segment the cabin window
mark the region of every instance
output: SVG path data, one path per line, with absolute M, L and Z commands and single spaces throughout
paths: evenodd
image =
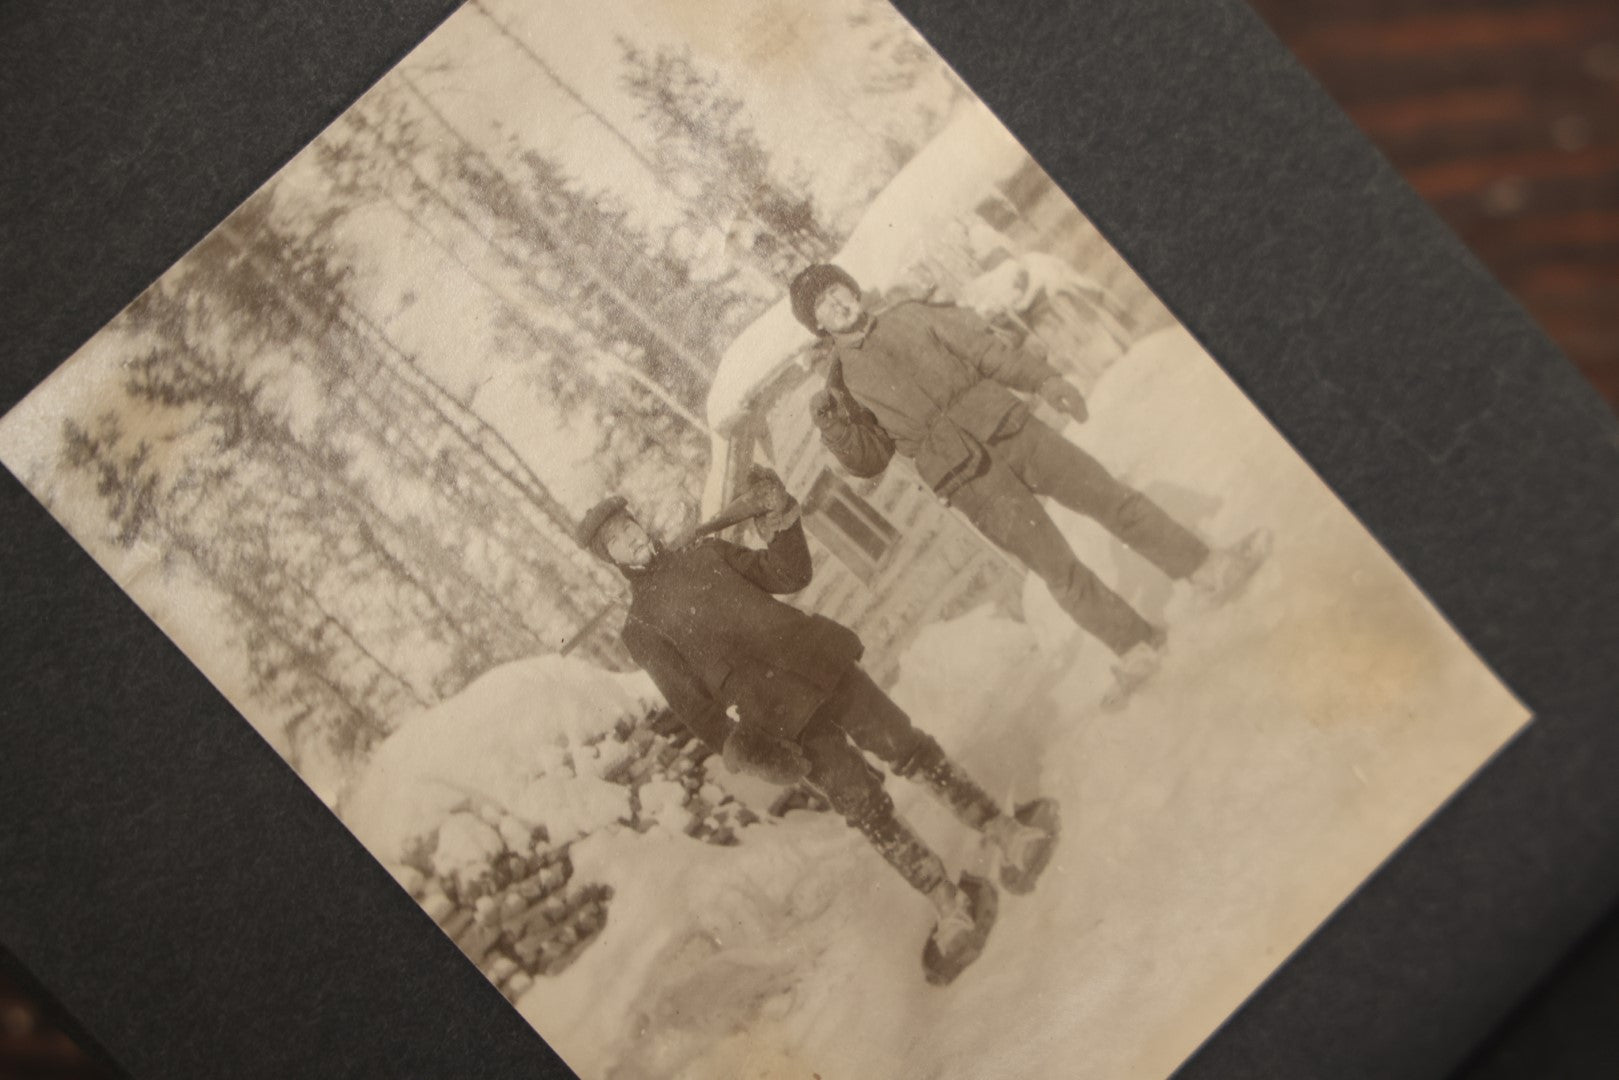
M 859 577 L 868 582 L 874 578 L 882 562 L 899 538 L 899 533 L 880 513 L 830 470 L 822 469 L 805 501 L 806 524 L 812 534 Z

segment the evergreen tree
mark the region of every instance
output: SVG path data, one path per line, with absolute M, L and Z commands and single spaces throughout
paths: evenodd
M 717 74 L 699 67 L 689 48 L 661 48 L 649 53 L 626 39 L 619 40 L 624 63 L 623 86 L 642 107 L 641 117 L 656 135 L 656 158 L 669 173 L 683 177 L 696 202 L 722 209 L 733 221 L 732 230 L 753 234 L 754 253 L 771 260 L 779 271 L 826 257 L 835 245 L 803 183 L 779 176 L 758 135 L 747 119 L 744 101 L 726 88 Z
M 260 193 L 120 317 L 117 330 L 132 344 L 122 386 L 128 402 L 113 416 L 64 429 L 64 463 L 95 482 L 119 545 L 149 541 L 223 599 L 239 633 L 255 695 L 341 754 L 362 751 L 400 712 L 450 694 L 495 663 L 560 648 L 617 596 L 618 582 L 570 539 L 570 519 L 502 438 L 435 384 L 343 297 L 348 276 L 327 232 L 294 234 L 278 223 L 271 193 Z M 595 656 L 615 665 L 623 659 L 598 641 Z

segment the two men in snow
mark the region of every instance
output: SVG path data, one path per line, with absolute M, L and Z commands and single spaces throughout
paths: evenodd
M 1049 860 L 1056 835 L 1056 805 L 1041 799 L 1007 815 L 858 665 L 864 647 L 854 632 L 826 617 L 801 611 L 775 596 L 800 591 L 811 581 L 812 566 L 796 503 L 773 472 L 755 467 L 746 494 L 768 547 L 754 550 L 712 536 L 668 549 L 651 538 L 620 497 L 608 498 L 591 510 L 580 526 L 582 545 L 619 569 L 628 580 L 632 600 L 622 640 L 634 660 L 649 673 L 678 717 L 733 770 L 783 785 L 804 782 L 817 790 L 934 907 L 938 919 L 922 957 L 929 981 L 946 984 L 979 955 L 996 916 L 997 894 L 992 883 L 969 873 L 952 882 L 941 859 L 897 816 L 880 772 L 867 763 L 867 752 L 895 774 L 921 783 L 965 824 L 983 834 L 1000 855 L 1002 885 L 1012 892 L 1028 892 Z
M 824 444 L 847 470 L 860 478 L 881 474 L 895 451 L 912 460 L 921 478 L 990 540 L 1041 577 L 1068 616 L 1120 658 L 1114 669 L 1117 684 L 1104 700 L 1116 703 L 1157 670 L 1166 636 L 1083 564 L 1040 502 L 1042 495 L 1091 518 L 1172 579 L 1185 581 L 1214 601 L 1231 595 L 1250 577 L 1266 553 L 1269 535 L 1258 531 L 1231 548 L 1214 551 L 1137 490 L 1117 479 L 1096 459 L 1036 417 L 1019 393 L 1038 396 L 1077 422 L 1088 418 L 1081 393 L 1046 361 L 1001 339 L 980 316 L 960 306 L 910 301 L 875 314 L 868 307 L 855 280 L 838 266 L 817 263 L 796 276 L 790 287 L 791 308 L 798 320 L 832 348 L 826 388 L 812 401 L 812 416 Z
M 859 667 L 863 646 L 853 630 L 775 598 L 807 587 L 813 570 L 796 503 L 774 472 L 756 465 L 740 498 L 710 525 L 752 518 L 767 546 L 761 551 L 710 537 L 667 548 L 652 539 L 619 496 L 602 501 L 583 520 L 579 542 L 625 574 L 632 598 L 622 642 L 688 728 L 737 772 L 815 788 L 934 908 L 938 919 L 922 955 L 930 982 L 948 983 L 980 954 L 999 903 L 994 885 L 969 873 L 952 882 L 942 861 L 897 815 L 870 755 L 895 774 L 921 783 L 966 825 L 982 833 L 1001 859 L 1001 885 L 1012 892 L 1027 892 L 1049 860 L 1058 833 L 1056 805 L 1042 798 L 1007 813 Z M 1258 532 L 1230 549 L 1214 550 L 1034 414 L 1020 394 L 1038 396 L 1074 420 L 1086 420 L 1087 406 L 1077 389 L 1043 359 L 1007 344 L 977 315 L 957 306 L 905 301 L 879 313 L 868 309 L 856 282 L 839 267 L 813 265 L 791 282 L 790 297 L 795 317 L 832 346 L 827 385 L 811 406 L 823 442 L 848 471 L 864 478 L 882 473 L 896 451 L 911 459 L 923 480 L 990 539 L 1041 577 L 1072 620 L 1118 654 L 1116 701 L 1155 671 L 1165 636 L 1080 561 L 1039 500 L 1043 495 L 1092 518 L 1165 573 L 1218 600 L 1244 585 L 1265 555 L 1269 537 Z

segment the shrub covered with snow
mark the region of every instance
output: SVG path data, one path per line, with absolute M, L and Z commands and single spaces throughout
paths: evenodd
M 574 962 L 605 928 L 614 892 L 600 873 L 577 874 L 571 852 L 582 839 L 623 833 L 632 845 L 651 832 L 698 847 L 737 845 L 740 830 L 763 819 L 726 789 L 728 777 L 709 774 L 710 752 L 670 717 L 646 676 L 610 674 L 581 661 L 545 656 L 496 668 L 455 697 L 407 719 L 379 748 L 339 807 L 344 818 L 440 925 L 509 997 L 521 996 L 540 977 L 557 974 Z

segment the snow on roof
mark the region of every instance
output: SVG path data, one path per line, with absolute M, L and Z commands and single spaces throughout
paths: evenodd
M 747 411 L 749 399 L 756 389 L 784 368 L 798 351 L 816 339 L 793 316 L 789 301 L 784 298 L 742 331 L 722 355 L 706 400 L 706 414 L 710 428 L 717 433 L 727 432 Z
M 969 211 L 1028 160 L 1025 151 L 981 102 L 965 101 L 948 122 L 874 198 L 834 261 L 850 272 L 866 289 L 885 289 L 898 282 L 915 256 L 920 244 Z M 814 338 L 793 316 L 789 301 L 784 298 L 746 328 L 723 354 L 705 405 L 710 428 L 723 434 L 745 415 L 755 391 L 783 370 Z
M 885 289 L 897 283 L 920 252 L 918 247 L 973 209 L 1029 159 L 1025 151 L 980 101 L 966 101 L 943 130 L 916 155 L 873 200 L 836 259 L 866 288 Z

